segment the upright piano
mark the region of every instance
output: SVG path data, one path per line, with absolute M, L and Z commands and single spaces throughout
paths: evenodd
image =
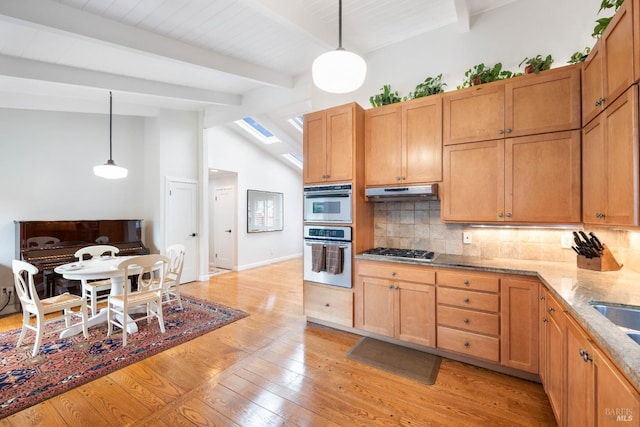
M 151 252 L 143 244 L 141 236 L 141 228 L 142 220 L 138 219 L 131 220 L 86 220 L 38 221 L 15 221 L 15 253 L 16 259 L 21 259 L 34 265 L 41 271 L 36 278 L 36 287 L 42 291 L 42 296 L 51 296 L 52 286 L 60 277 L 52 271 L 56 267 L 76 260 L 74 253 L 79 249 L 90 245 L 101 244 L 107 244 L 117 247 L 120 251 L 118 255 L 142 255 Z

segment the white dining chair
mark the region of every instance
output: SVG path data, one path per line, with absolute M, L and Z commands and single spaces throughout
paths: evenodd
M 106 300 L 109 294 L 99 294 L 100 292 L 109 291 L 111 288 L 111 280 L 109 279 L 90 281 L 84 279 L 81 281 L 82 287 L 82 294 L 90 304 L 92 316 L 97 313 L 97 305 L 98 301 Z M 92 245 L 80 249 L 75 252 L 74 256 L 81 262 L 84 260 L 85 255 L 89 255 L 91 259 L 107 254 L 112 257 L 119 253 L 119 248 L 109 245 Z
M 118 269 L 123 270 L 125 281 L 122 294 L 118 295 L 111 294 L 108 299 L 108 336 L 111 336 L 114 326 L 122 329 L 123 337 L 123 347 L 127 345 L 127 324 L 131 322 L 138 322 L 146 319 L 149 324 L 152 318 L 157 317 L 161 333 L 165 332 L 162 308 L 162 297 L 164 278 L 167 266 L 170 261 L 166 256 L 157 254 L 139 256 L 125 260 L 118 264 Z M 134 319 L 128 316 L 131 309 L 140 306 L 146 306 L 146 316 Z M 137 287 L 136 291 L 131 291 L 126 283 L 126 277 L 137 276 Z
M 180 244 L 175 244 L 167 247 L 165 255 L 170 259 L 164 278 L 163 293 L 164 298 L 162 303 L 167 304 L 173 301 L 177 301 L 181 311 L 183 307 L 180 295 L 180 282 L 184 263 L 185 249 L 184 245 Z
M 88 338 L 87 323 L 88 316 L 86 298 L 66 293 L 41 300 L 38 296 L 34 282 L 34 275 L 38 274 L 38 269 L 31 264 L 20 260 L 13 260 L 12 265 L 16 292 L 22 305 L 23 317 L 22 329 L 17 344 L 18 348 L 22 343 L 28 330 L 35 331 L 36 337 L 31 357 L 36 357 L 42 342 L 45 325 L 64 318 L 64 330 L 72 325 L 71 319 L 78 313 L 72 310 L 78 308 L 81 315 L 82 328 L 84 337 Z M 62 312 L 61 316 L 44 318 L 47 314 Z M 36 320 L 35 325 L 30 322 L 33 316 Z

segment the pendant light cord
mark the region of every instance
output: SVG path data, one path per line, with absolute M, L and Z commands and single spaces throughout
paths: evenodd
M 344 50 L 342 46 L 342 0 L 339 0 L 339 45 L 337 50 Z
M 110 155 L 109 160 L 112 161 L 112 93 L 110 90 L 110 124 L 109 126 L 110 130 L 109 141 L 110 151 Z

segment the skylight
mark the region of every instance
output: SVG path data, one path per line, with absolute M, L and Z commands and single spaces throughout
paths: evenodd
M 291 153 L 282 154 L 282 156 L 297 167 L 302 170 L 303 168 L 302 156 L 300 154 L 291 152 Z
M 280 142 L 280 140 L 264 126 L 251 117 L 246 117 L 241 120 L 234 121 L 234 123 L 258 140 L 265 144 L 270 144 Z
M 301 133 L 303 132 L 303 117 L 304 116 L 300 115 L 293 118 L 288 119 L 288 122 L 296 129 Z

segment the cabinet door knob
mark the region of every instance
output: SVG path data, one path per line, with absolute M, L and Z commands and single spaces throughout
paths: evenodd
M 499 135 L 500 134 L 504 134 L 504 130 L 503 129 L 499 129 L 501 130 L 498 130 Z
M 396 285 L 394 288 L 396 290 L 400 289 L 398 288 L 400 287 Z
M 389 289 L 393 289 L 393 285 L 389 285 L 388 287 Z
M 466 324 L 470 323 L 469 322 L 469 320 L 470 319 L 467 318 L 463 319 L 463 322 Z
M 401 180 L 405 181 L 403 180 L 406 180 L 406 176 L 402 176 L 401 179 Z
M 326 302 L 325 307 L 330 307 L 330 305 L 331 304 L 327 303 Z
M 470 345 L 470 343 L 466 341 L 462 344 L 466 347 L 469 347 Z
M 512 131 L 512 129 L 508 128 L 506 129 L 506 133 L 511 133 Z
M 465 280 L 463 281 L 464 285 L 470 286 L 469 285 L 469 281 L 467 280 Z
M 511 214 L 510 212 L 506 214 L 507 218 L 511 218 L 512 216 L 512 212 Z
M 462 300 L 466 303 L 469 303 L 469 299 L 470 298 L 466 297 Z
M 593 360 L 587 351 L 586 351 L 581 348 L 579 349 L 579 353 L 582 358 L 584 362 L 588 362 Z
M 541 300 L 545 300 L 545 296 L 543 295 L 542 295 L 538 298 Z
M 499 218 L 503 218 L 504 216 L 504 215 L 501 211 L 498 215 Z
M 545 316 L 545 318 L 543 318 L 543 322 L 546 323 L 548 322 L 548 320 Z
M 400 175 L 399 177 L 398 175 L 396 178 L 397 181 L 400 181 L 401 179 Z
M 396 272 L 394 271 L 392 272 L 391 273 L 392 276 L 396 276 Z
M 556 310 L 552 307 L 549 307 L 547 311 L 550 313 L 552 313 Z

